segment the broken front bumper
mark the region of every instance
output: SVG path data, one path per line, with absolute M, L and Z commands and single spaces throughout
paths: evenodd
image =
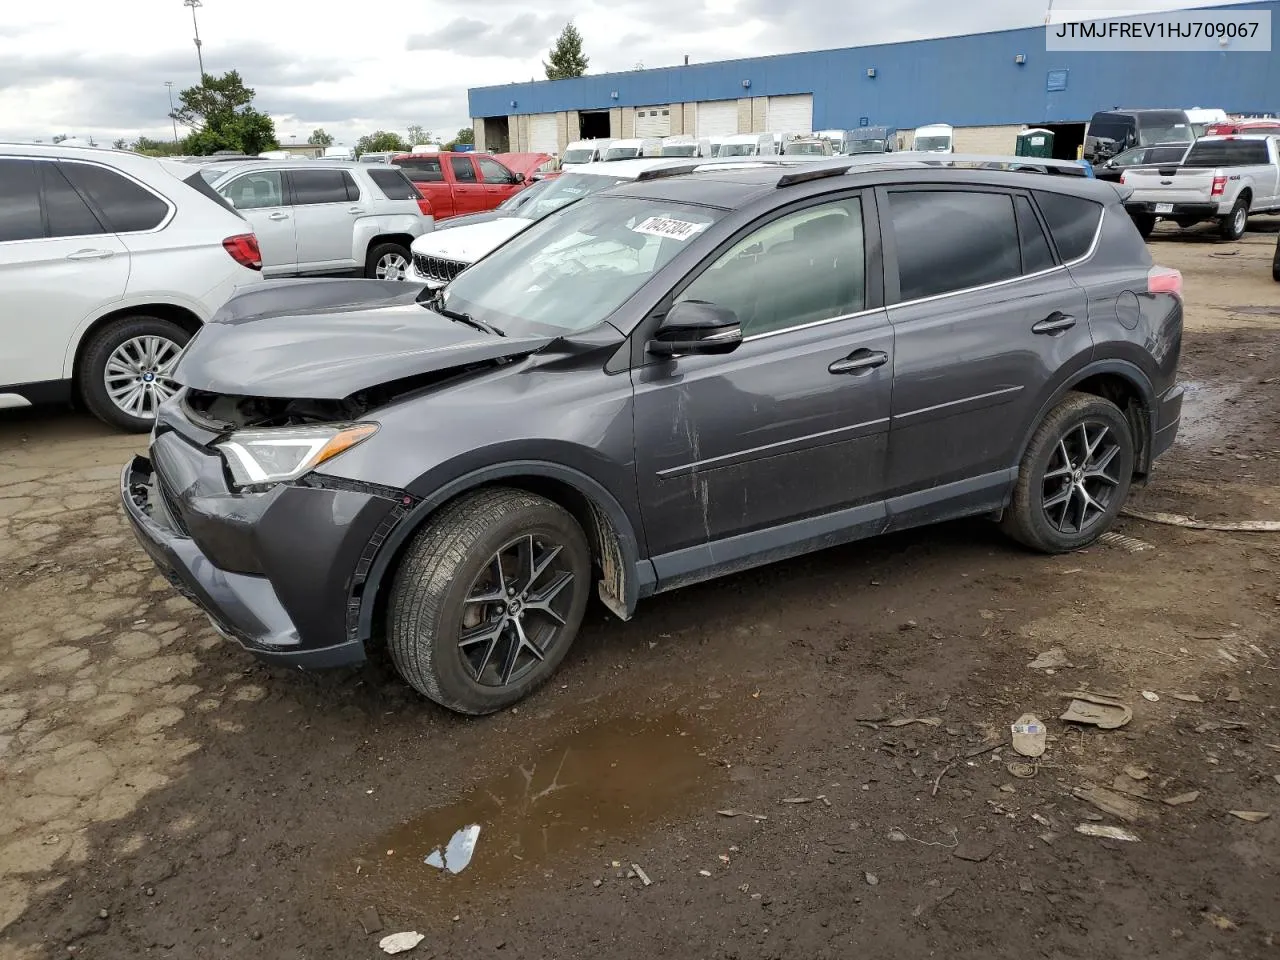
M 151 459 L 139 455 L 122 470 L 121 503 L 140 544 L 174 587 L 206 613 L 217 630 L 263 660 L 306 668 L 336 667 L 364 661 L 365 647 L 354 628 L 351 594 L 364 558 L 381 540 L 380 527 L 394 505 L 387 499 L 359 492 L 282 486 L 261 494 L 242 496 L 227 490 L 219 469 L 215 478 L 206 471 L 208 456 L 171 435 L 152 447 L 171 469 L 161 479 Z

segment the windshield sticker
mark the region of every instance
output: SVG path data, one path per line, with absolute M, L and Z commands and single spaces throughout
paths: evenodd
M 706 228 L 707 224 L 703 223 L 695 223 L 666 217 L 656 216 L 648 218 L 631 228 L 633 232 L 660 237 L 684 241 L 689 239 Z

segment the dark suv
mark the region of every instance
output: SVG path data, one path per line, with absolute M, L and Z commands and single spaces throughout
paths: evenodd
M 203 607 L 220 630 L 266 660 L 312 667 L 360 662 L 371 637 L 385 633 L 393 662 L 416 690 L 454 710 L 481 715 L 517 701 L 549 676 L 573 642 L 592 592 L 625 620 L 644 596 L 851 540 L 967 515 L 989 515 L 1028 548 L 1057 553 L 1088 545 L 1112 524 L 1131 486 L 1174 441 L 1183 395 L 1175 380 L 1182 332 L 1181 275 L 1154 266 L 1113 186 L 1079 176 L 1078 165 L 1043 161 L 1040 173 L 898 157 L 658 171 L 558 210 L 489 254 L 434 297 L 419 288 L 356 280 L 269 282 L 236 298 L 192 340 L 175 375 L 185 388 L 161 410 L 149 453 L 123 470 L 122 501 L 142 544 L 179 590 Z

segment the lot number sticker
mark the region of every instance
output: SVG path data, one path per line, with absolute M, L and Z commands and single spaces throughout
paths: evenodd
M 690 222 L 664 217 L 655 216 L 646 219 L 632 228 L 633 232 L 665 238 L 669 238 L 684 241 L 689 239 L 706 228 L 707 224 Z

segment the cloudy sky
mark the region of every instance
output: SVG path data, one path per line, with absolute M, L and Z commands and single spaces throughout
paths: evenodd
M 523 0 L 401 0 L 391 3 L 318 3 L 313 0 L 205 0 L 198 13 L 206 70 L 214 74 L 237 68 L 257 93 L 257 106 L 273 116 L 280 139 L 304 139 L 319 126 L 346 144 L 375 129 L 403 130 L 412 123 L 447 136 L 467 124 L 466 88 L 543 77 L 541 62 L 562 25 L 572 17 L 583 34 L 591 73 L 677 64 L 687 54 L 695 62 L 1042 24 L 1048 0 L 898 0 L 880 7 L 823 0 L 559 0 L 532 4 Z M 46 139 L 54 135 L 93 136 L 101 142 L 140 135 L 169 138 L 167 79 L 179 89 L 199 81 L 190 11 L 180 0 L 62 0 L 56 3 L 0 0 L 0 140 Z M 1056 0 L 1055 8 L 1126 9 L 1193 5 L 1159 0 Z

